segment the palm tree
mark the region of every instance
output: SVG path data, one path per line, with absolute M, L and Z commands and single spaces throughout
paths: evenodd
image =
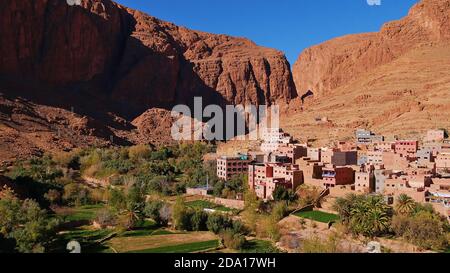
M 409 215 L 414 212 L 416 205 L 416 203 L 412 198 L 405 194 L 401 194 L 397 199 L 397 202 L 395 208 L 396 212 L 401 215 Z
M 351 211 L 350 227 L 353 232 L 357 234 L 362 234 L 369 237 L 372 237 L 380 235 L 388 231 L 390 225 L 391 217 L 391 208 L 386 204 L 381 196 L 366 196 L 363 198 L 358 198 L 352 208 Z

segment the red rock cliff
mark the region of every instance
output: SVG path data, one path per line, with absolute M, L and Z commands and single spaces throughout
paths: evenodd
M 194 31 L 168 23 L 134 10 L 128 9 L 108 0 L 82 0 L 81 6 L 69 6 L 66 1 L 56 0 L 39 0 L 29 1 L 3 0 L 0 4 L 0 77 L 9 81 L 21 82 L 26 81 L 33 82 L 34 86 L 45 86 L 62 93 L 64 88 L 74 86 L 92 94 L 98 93 L 123 105 L 143 109 L 156 106 L 169 107 L 174 104 L 182 102 L 191 102 L 193 95 L 204 96 L 209 102 L 222 103 L 271 103 L 279 99 L 288 100 L 297 95 L 287 59 L 281 52 L 257 46 L 249 40 L 222 35 L 217 35 Z
M 364 73 L 398 58 L 411 49 L 421 44 L 448 42 L 450 37 L 450 0 L 422 0 L 411 9 L 408 15 L 403 19 L 385 24 L 380 32 L 363 34 L 351 35 L 331 40 L 322 44 L 306 49 L 299 57 L 293 68 L 294 79 L 299 95 L 310 89 L 320 95 L 326 94 L 334 89 L 344 85 L 357 78 Z

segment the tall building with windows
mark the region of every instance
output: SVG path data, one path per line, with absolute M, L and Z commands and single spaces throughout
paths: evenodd
M 217 175 L 220 179 L 227 180 L 236 175 L 246 174 L 248 171 L 248 164 L 253 161 L 246 155 L 239 156 L 233 156 L 235 157 L 224 156 L 217 159 Z

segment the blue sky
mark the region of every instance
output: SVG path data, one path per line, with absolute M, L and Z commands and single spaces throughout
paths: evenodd
M 117 0 L 115 1 L 129 7 L 143 11 L 151 15 L 192 29 L 221 34 L 226 34 L 248 38 L 263 46 L 275 48 L 284 52 L 292 65 L 303 49 L 335 37 L 355 33 L 378 31 L 383 23 L 402 18 L 418 0 L 381 0 L 381 6 L 371 6 L 367 4 L 367 0 L 221 0 Z

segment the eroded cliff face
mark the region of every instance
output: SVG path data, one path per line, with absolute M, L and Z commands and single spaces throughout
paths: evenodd
M 428 129 L 450 128 L 450 42 L 450 0 L 422 0 L 412 8 L 405 18 L 385 24 L 379 32 L 344 36 L 307 49 L 300 56 L 293 69 L 294 80 L 300 96 L 310 89 L 314 91 L 314 96 L 309 96 L 303 104 L 300 100 L 291 101 L 286 118 L 281 120 L 282 127 L 295 137 L 302 137 L 316 140 L 317 145 L 325 145 L 333 141 L 353 139 L 355 130 L 359 128 L 366 128 L 389 137 L 398 137 L 408 139 L 421 139 Z M 316 122 L 316 119 L 325 117 L 329 122 Z
M 203 96 L 209 103 L 230 104 L 250 103 L 261 104 L 272 103 L 279 99 L 289 100 L 296 94 L 289 66 L 283 54 L 275 50 L 260 47 L 248 40 L 222 35 L 217 35 L 194 31 L 165 22 L 140 12 L 129 9 L 108 0 L 83 0 L 81 6 L 69 6 L 66 1 L 56 0 L 43 0 L 27 1 L 5 0 L 0 3 L 0 28 L 2 35 L 0 46 L 0 72 L 2 77 L 18 81 L 29 80 L 36 84 L 55 89 L 76 86 L 118 101 L 123 105 L 145 110 L 156 106 L 169 107 L 177 103 L 189 103 L 194 95 Z
M 81 5 L 71 6 L 64 0 L 1 0 L 0 5 L 0 145 L 1 161 L 17 157 L 26 157 L 50 151 L 66 150 L 93 145 L 148 143 L 165 143 L 173 141 L 170 137 L 170 109 L 178 103 L 191 104 L 194 96 L 202 96 L 205 104 L 271 104 L 278 101 L 288 101 L 297 95 L 289 65 L 283 54 L 276 50 L 261 47 L 246 39 L 189 30 L 125 7 L 108 0 L 81 0 Z
M 320 96 L 328 94 L 333 90 L 349 83 L 365 73 L 394 60 L 420 45 L 431 45 L 439 43 L 447 43 L 450 39 L 450 0 L 423 0 L 412 8 L 405 18 L 385 24 L 378 33 L 372 33 L 352 35 L 341 37 L 307 49 L 300 55 L 293 68 L 294 79 L 299 95 L 310 89 Z

